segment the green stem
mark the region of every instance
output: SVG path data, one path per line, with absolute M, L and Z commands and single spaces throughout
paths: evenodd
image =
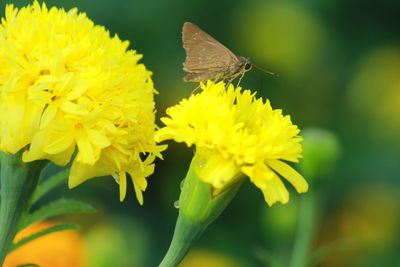
M 16 233 L 19 219 L 21 215 L 26 208 L 28 202 L 38 182 L 40 172 L 48 161 L 37 161 L 29 163 L 25 163 L 21 161 L 22 152 L 18 152 L 17 154 L 8 154 L 1 152 L 1 164 L 0 181 L 1 185 L 0 190 L 1 197 L 0 212 L 0 266 L 1 266 L 7 254 L 13 239 Z
M 299 220 L 296 236 L 295 242 L 291 259 L 290 267 L 303 267 L 308 266 L 308 260 L 309 252 L 311 244 L 313 237 L 313 231 L 315 227 L 316 220 L 317 206 L 317 197 L 311 189 L 308 193 L 302 196 L 300 201 Z
M 243 180 L 239 178 L 236 183 L 231 185 L 226 191 L 217 196 L 212 196 L 212 187 L 208 184 L 199 179 L 195 170 L 198 165 L 198 158 L 195 156 L 187 173 L 179 200 L 179 213 L 172 241 L 166 254 L 159 267 L 175 267 L 181 262 L 189 250 L 191 246 L 201 235 L 208 225 L 216 219 L 220 215 L 236 194 Z
M 166 267 L 177 266 L 183 259 L 189 250 L 193 242 L 199 238 L 206 227 L 203 225 L 194 221 L 186 216 L 179 215 L 176 225 L 172 241 L 168 250 L 164 258 L 159 267 Z

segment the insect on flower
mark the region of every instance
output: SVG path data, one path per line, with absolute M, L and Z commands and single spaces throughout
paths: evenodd
M 183 65 L 183 70 L 189 73 L 184 77 L 184 81 L 191 82 L 203 82 L 211 79 L 215 81 L 229 79 L 228 85 L 235 79 L 240 76 L 238 84 L 239 85 L 244 73 L 252 69 L 253 64 L 249 59 L 241 56 L 237 56 L 231 51 L 215 39 L 194 24 L 186 21 L 183 26 L 182 36 L 183 42 L 183 46 L 186 52 L 186 59 Z M 274 76 L 279 76 L 278 74 L 261 69 L 257 67 L 260 70 Z

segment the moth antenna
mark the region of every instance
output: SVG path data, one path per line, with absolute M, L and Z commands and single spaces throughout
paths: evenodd
M 265 73 L 269 74 L 273 76 L 279 77 L 280 75 L 277 73 L 272 72 L 264 69 L 254 64 L 252 65 L 257 68 L 259 70 Z

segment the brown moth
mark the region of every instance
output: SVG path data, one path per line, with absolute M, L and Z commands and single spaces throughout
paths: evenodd
M 183 65 L 183 70 L 189 73 L 182 79 L 189 82 L 201 82 L 212 79 L 217 81 L 220 80 L 229 79 L 228 84 L 241 75 L 238 85 L 245 72 L 250 71 L 253 65 L 248 58 L 237 56 L 222 44 L 194 24 L 186 21 L 183 26 L 182 36 L 183 42 L 183 46 L 186 52 L 186 59 Z M 269 74 L 277 76 L 278 74 L 263 70 Z

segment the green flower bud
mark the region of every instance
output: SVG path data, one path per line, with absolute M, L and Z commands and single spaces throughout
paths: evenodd
M 299 167 L 301 171 L 306 177 L 313 178 L 320 177 L 328 174 L 335 163 L 338 157 L 340 150 L 340 145 L 338 140 L 336 136 L 330 131 L 325 129 L 319 128 L 309 128 L 302 131 L 302 135 L 304 139 L 303 144 L 303 158 L 300 162 Z

